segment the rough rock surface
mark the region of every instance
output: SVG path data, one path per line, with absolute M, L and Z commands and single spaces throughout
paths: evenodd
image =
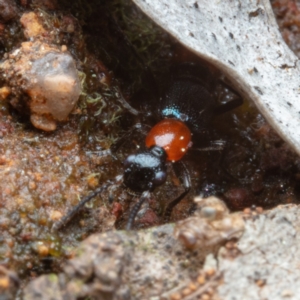
M 39 41 L 34 42 L 26 42 L 22 43 L 21 47 L 13 51 L 6 60 L 0 63 L 0 72 L 2 76 L 6 80 L 11 92 L 11 97 L 10 101 L 13 106 L 21 111 L 28 110 L 31 116 L 30 118 L 33 125 L 38 128 L 47 131 L 51 131 L 56 129 L 56 121 L 61 121 L 66 120 L 69 114 L 74 107 L 81 93 L 81 87 L 75 62 L 70 54 L 58 48 Z M 28 96 L 24 98 L 24 93 Z
M 300 292 L 300 288 L 298 283 L 300 279 L 300 214 L 299 207 L 295 205 L 289 205 L 287 206 L 280 206 L 264 214 L 251 217 L 246 223 L 246 229 L 242 238 L 238 241 L 237 246 L 240 253 L 233 260 L 230 253 L 232 249 L 223 249 L 219 252 L 218 259 L 219 270 L 224 273 L 224 284 L 219 286 L 218 291 L 222 299 L 233 299 L 238 295 L 242 295 L 244 299 L 266 299 L 271 300 L 288 299 L 299 299 Z
M 25 299 L 35 299 L 54 300 L 59 300 L 63 299 L 59 289 L 59 283 L 58 278 L 56 275 L 52 274 L 51 275 L 47 275 L 41 276 L 35 281 L 29 284 L 26 289 L 26 294 L 24 298 Z M 38 290 L 37 288 L 33 288 L 33 286 L 36 287 L 38 286 Z
M 229 211 L 224 202 L 213 196 L 210 197 L 205 199 L 198 197 L 194 200 L 198 203 L 198 209 L 193 217 L 177 222 L 174 233 L 176 237 L 190 250 L 200 248 L 208 248 L 217 245 L 217 246 L 228 240 L 237 239 L 244 233 L 244 222 L 239 214 L 230 214 Z
M 73 300 L 80 296 L 96 295 L 97 299 L 225 299 L 242 299 L 297 299 L 300 293 L 299 282 L 300 249 L 299 245 L 300 233 L 299 208 L 295 205 L 287 205 L 259 214 L 255 211 L 244 213 L 245 225 L 245 231 L 240 240 L 227 242 L 225 247 L 219 247 L 223 244 L 218 244 L 219 251 L 217 257 L 207 253 L 214 251 L 202 247 L 192 251 L 188 250 L 173 237 L 173 225 L 166 225 L 139 232 L 112 232 L 100 235 L 93 235 L 83 242 L 78 251 L 77 257 L 67 262 L 64 273 L 59 275 L 61 294 L 68 295 L 72 286 Z M 32 282 L 25 290 L 25 299 L 38 299 L 32 290 L 39 289 L 40 278 Z M 103 293 L 106 288 L 110 296 L 105 298 Z M 121 286 L 112 293 L 111 292 L 115 286 Z M 57 281 L 50 284 L 55 288 Z M 60 295 L 51 299 L 60 299 Z
M 216 254 L 218 250 L 228 239 L 232 238 L 231 232 L 242 234 L 244 227 L 242 217 L 237 214 L 229 214 L 227 209 L 221 201 L 215 198 L 202 200 L 199 206 L 200 212 L 176 226 L 177 235 L 173 235 L 174 225 L 170 224 L 143 231 L 121 232 L 111 232 L 104 234 L 93 235 L 84 241 L 78 249 L 76 257 L 68 261 L 64 268 L 64 273 L 59 275 L 61 294 L 78 299 L 85 297 L 95 297 L 99 299 L 150 299 L 164 294 L 163 299 L 167 299 L 179 289 L 189 285 L 191 280 L 199 280 L 202 289 L 206 290 L 204 283 L 200 279 L 203 265 L 207 255 L 211 253 Z M 202 245 L 196 242 L 192 248 L 186 249 L 187 243 L 178 240 L 176 236 L 180 235 L 179 231 L 183 235 L 186 230 L 188 222 L 195 223 L 195 218 L 207 231 L 205 236 L 212 239 Z M 40 285 L 46 281 L 45 277 L 32 282 L 25 290 L 26 299 L 37 299 L 37 294 L 41 289 Z M 212 281 L 207 287 L 216 286 L 220 278 L 220 273 L 214 271 L 205 275 L 205 281 Z M 222 220 L 229 225 L 223 229 L 215 225 L 222 222 Z M 194 238 L 203 241 L 202 236 L 195 235 Z M 52 285 L 56 292 L 55 286 L 56 280 Z M 202 211 L 206 211 L 203 216 Z M 236 222 L 237 218 L 241 221 Z
M 23 25 L 24 29 L 24 33 L 25 37 L 30 38 L 32 38 L 40 36 L 44 34 L 46 34 L 46 30 L 43 27 L 43 26 L 36 13 L 32 12 L 28 12 L 23 14 L 20 20 L 20 23 Z

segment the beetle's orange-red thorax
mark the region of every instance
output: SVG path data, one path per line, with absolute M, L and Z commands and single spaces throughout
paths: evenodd
M 183 157 L 190 145 L 191 139 L 191 133 L 188 127 L 184 123 L 179 120 L 173 119 L 164 119 L 158 123 L 151 129 L 146 138 L 146 145 L 148 148 L 155 145 L 162 147 L 166 152 L 167 156 L 167 160 L 172 161 L 178 161 Z

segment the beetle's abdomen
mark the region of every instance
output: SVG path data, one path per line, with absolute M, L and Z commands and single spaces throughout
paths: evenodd
M 189 129 L 182 121 L 174 119 L 165 119 L 153 126 L 146 138 L 146 145 L 149 149 L 152 146 L 158 146 L 164 149 L 167 155 L 167 160 L 172 161 L 177 161 L 181 159 L 184 155 L 191 144 L 191 133 Z

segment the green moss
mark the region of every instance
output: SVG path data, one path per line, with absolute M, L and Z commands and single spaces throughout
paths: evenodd
M 58 282 L 58 276 L 55 274 L 49 274 L 48 277 L 49 281 L 53 282 L 54 283 Z
M 142 74 L 150 69 L 154 73 L 155 77 L 164 72 L 168 68 L 172 54 L 172 45 L 174 42 L 165 32 L 146 16 L 135 5 L 132 1 L 126 0 L 112 0 L 100 1 L 92 0 L 87 2 L 79 0 L 74 1 L 71 8 L 68 0 L 63 0 L 62 5 L 70 10 L 72 14 L 77 17 L 86 29 L 88 45 L 91 51 L 112 70 L 125 81 L 131 85 L 131 90 L 136 91 L 143 83 L 145 76 Z
M 131 1 L 125 0 L 114 0 L 110 2 L 110 8 L 127 38 L 133 46 L 145 65 L 152 68 L 160 66 L 160 69 L 164 64 L 168 64 L 169 60 L 165 55 L 169 53 L 171 48 L 171 42 L 166 32 L 159 27 L 151 20 L 142 13 Z

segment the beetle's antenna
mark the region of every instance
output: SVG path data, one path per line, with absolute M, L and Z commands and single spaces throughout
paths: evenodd
M 150 191 L 144 191 L 141 196 L 141 197 L 137 203 L 135 204 L 133 208 L 130 212 L 126 227 L 126 230 L 131 230 L 131 228 L 133 224 L 135 218 L 141 206 L 146 199 L 149 198 L 150 194 Z
M 62 227 L 66 226 L 69 221 L 73 219 L 76 214 L 81 210 L 83 206 L 93 198 L 104 190 L 106 189 L 117 181 L 121 179 L 117 176 L 116 180 L 112 182 L 110 181 L 94 190 L 92 193 L 84 198 L 64 216 L 58 221 L 54 223 L 52 227 L 52 231 L 57 231 L 61 229 Z
M 140 112 L 131 106 L 125 99 L 122 93 L 120 88 L 118 86 L 117 90 L 117 94 L 116 94 L 118 98 L 119 103 L 123 106 L 123 108 L 127 109 L 131 114 L 136 116 L 140 114 Z

